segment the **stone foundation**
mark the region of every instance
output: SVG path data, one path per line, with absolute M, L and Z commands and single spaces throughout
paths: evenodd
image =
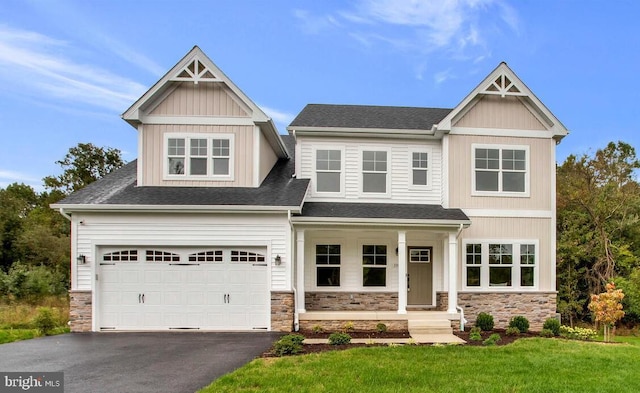
M 294 313 L 294 294 L 291 292 L 271 292 L 271 331 L 289 332 L 293 331 Z
M 300 320 L 300 330 L 308 330 L 310 331 L 319 326 L 326 332 L 334 332 L 343 331 L 346 323 L 349 322 L 353 323 L 353 330 L 358 331 L 375 331 L 377 324 L 384 323 L 387 327 L 388 331 L 408 331 L 408 324 L 407 320 L 354 320 L 350 321 L 342 320 Z
M 70 298 L 70 313 L 69 317 L 70 323 L 70 328 L 72 332 L 88 332 L 92 330 L 92 291 L 80 290 L 69 290 Z
M 398 307 L 398 292 L 305 292 L 305 307 L 307 311 L 397 311 Z
M 492 293 L 466 292 L 460 292 L 458 295 L 458 305 L 464 309 L 465 318 L 468 320 L 468 326 L 473 326 L 477 315 L 481 312 L 486 312 L 491 314 L 494 318 L 494 323 L 496 328 L 506 328 L 511 318 L 520 315 L 525 316 L 529 321 L 531 330 L 541 330 L 545 320 L 556 316 L 556 292 L 538 292 L 534 293 L 520 292 Z M 443 297 L 446 311 L 446 292 Z

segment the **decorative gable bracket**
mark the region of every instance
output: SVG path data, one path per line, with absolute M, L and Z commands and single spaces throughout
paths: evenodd
M 178 72 L 169 80 L 174 81 L 193 81 L 194 84 L 198 84 L 200 81 L 207 82 L 220 82 L 223 80 L 217 78 L 197 57 L 186 66 Z
M 497 78 L 486 87 L 482 92 L 483 94 L 500 95 L 501 97 L 510 96 L 526 96 L 509 78 L 506 74 L 500 74 Z

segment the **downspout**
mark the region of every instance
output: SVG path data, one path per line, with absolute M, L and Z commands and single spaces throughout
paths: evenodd
M 71 216 L 64 211 L 64 208 L 59 208 L 59 211 L 61 215 L 71 222 L 72 220 Z
M 460 313 L 460 331 L 464 331 L 467 321 L 464 316 L 464 310 L 458 305 L 457 304 L 457 298 L 456 301 L 456 308 Z M 460 224 L 459 228 L 456 235 L 456 240 L 459 240 L 459 238 L 463 229 L 464 229 L 464 225 Z
M 291 210 L 288 210 L 288 220 L 290 228 L 291 237 L 290 251 L 289 249 L 290 255 L 289 259 L 292 271 L 293 273 L 294 266 L 293 262 L 294 258 L 294 248 L 295 240 L 294 238 L 295 234 L 293 226 L 291 219 L 292 215 L 291 214 Z M 297 291 L 295 283 L 296 280 L 292 276 L 292 282 L 291 284 L 294 297 L 294 331 L 299 331 L 299 317 L 298 308 L 296 303 L 297 299 Z M 298 272 L 295 273 L 298 274 Z

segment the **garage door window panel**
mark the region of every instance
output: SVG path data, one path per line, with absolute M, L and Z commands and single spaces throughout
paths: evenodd
M 103 261 L 108 262 L 138 262 L 138 250 L 121 250 L 119 251 L 115 251 L 108 253 L 103 254 Z
M 181 255 L 165 251 L 157 250 L 146 250 L 146 262 L 180 262 L 180 256 Z
M 189 262 L 223 262 L 223 250 L 210 250 L 208 251 L 204 251 L 196 253 L 189 254 L 188 259 Z
M 231 253 L 231 262 L 265 262 L 265 255 L 248 251 L 232 250 Z

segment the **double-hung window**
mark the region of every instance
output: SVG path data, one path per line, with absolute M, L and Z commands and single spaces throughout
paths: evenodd
M 383 194 L 388 194 L 388 188 L 388 152 L 384 151 L 362 150 L 362 193 Z
M 320 244 L 316 246 L 316 285 L 319 287 L 340 287 L 340 274 L 341 252 L 341 245 L 337 244 Z
M 480 241 L 465 243 L 465 286 L 470 289 L 490 289 L 494 290 L 505 289 L 535 289 L 537 278 L 538 254 L 536 241 L 520 241 L 516 242 L 500 241 Z
M 412 185 L 417 186 L 425 186 L 429 185 L 428 178 L 429 171 L 428 162 L 428 152 L 412 152 Z
M 178 134 L 168 134 L 165 139 L 166 149 L 166 178 L 171 179 L 189 178 L 194 179 L 231 180 L 233 176 L 232 156 L 233 148 L 233 135 L 219 134 L 194 134 L 190 135 Z
M 382 287 L 386 286 L 387 246 L 385 245 L 363 245 L 362 248 L 363 272 L 363 287 Z
M 528 178 L 529 180 L 529 150 L 528 146 L 509 146 L 473 145 L 473 166 L 474 170 L 473 179 L 473 193 L 477 195 L 494 195 L 527 196 L 529 191 Z
M 316 192 L 327 193 L 337 193 L 341 192 L 342 176 L 342 150 L 334 150 L 318 149 L 316 152 Z

